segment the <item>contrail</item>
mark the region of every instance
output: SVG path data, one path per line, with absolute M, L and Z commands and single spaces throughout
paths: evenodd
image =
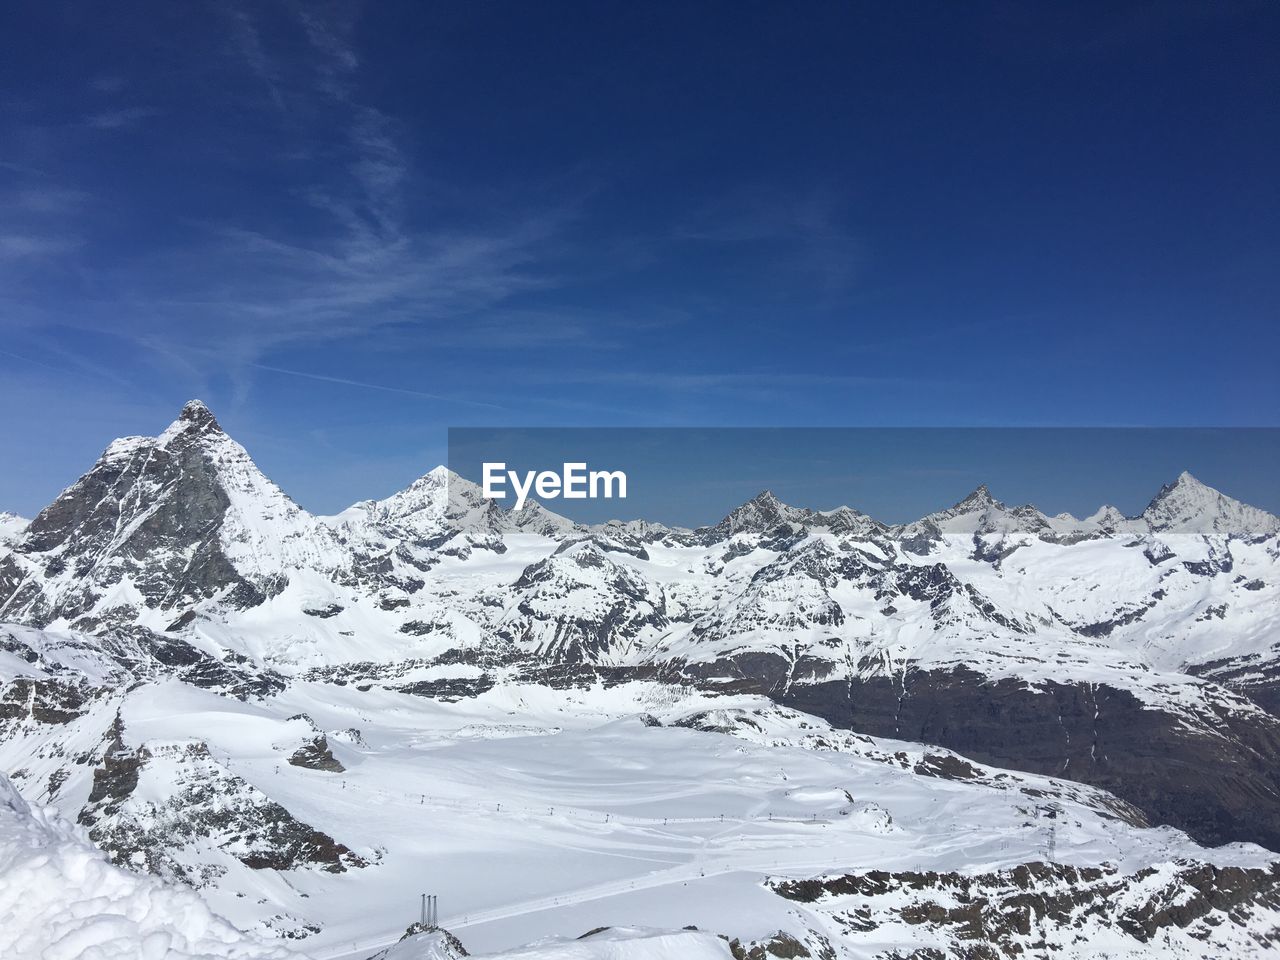
M 323 375 L 267 365 L 252 363 L 251 367 L 263 370 L 302 378 L 411 396 L 432 400 L 491 409 L 502 410 L 507 409 L 496 404 L 462 398 L 445 396 L 416 390 Z

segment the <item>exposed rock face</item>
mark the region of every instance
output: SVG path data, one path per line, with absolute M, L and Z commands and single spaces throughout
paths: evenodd
M 511 589 L 518 601 L 498 625 L 498 635 L 521 649 L 553 662 L 605 662 L 633 646 L 644 633 L 655 638 L 668 623 L 663 595 L 628 566 L 618 563 L 591 541 L 583 541 L 525 569 Z
M 207 407 L 195 400 L 184 407 L 178 419 L 158 438 L 126 438 L 112 443 L 92 469 L 31 521 L 10 552 L 0 557 L 0 617 L 43 626 L 56 620 L 72 623 L 93 611 L 98 620 L 128 624 L 145 608 L 178 610 L 216 597 L 234 609 L 252 608 L 284 587 L 290 559 L 304 553 L 323 564 L 328 547 L 324 531 L 258 471 L 245 451 L 224 433 Z M 122 585 L 128 588 L 104 604 L 104 598 Z
M 729 949 L 734 960 L 769 960 L 774 957 L 783 960 L 798 960 L 798 958 L 817 958 L 817 960 L 834 960 L 836 955 L 829 941 L 819 933 L 808 931 L 803 941 L 785 931 L 779 931 L 772 936 L 762 940 L 743 942 L 736 938 L 729 941 Z
M 83 714 L 86 701 L 93 696 L 93 691 L 87 691 L 79 684 L 60 681 L 17 678 L 0 693 L 0 727 L 7 721 L 20 721 L 27 718 L 43 724 L 64 724 Z
M 1280 721 L 1239 711 L 1229 695 L 1205 700 L 1211 715 L 1201 718 L 1201 730 L 1188 725 L 1186 716 L 1152 709 L 1128 691 L 1104 685 L 1065 685 L 1048 682 L 1032 687 L 1013 679 L 992 680 L 969 670 L 907 672 L 898 678 L 884 676 L 786 685 L 786 676 L 805 671 L 805 666 L 758 658 L 736 665 L 733 689 L 767 693 L 787 706 L 822 717 L 833 724 L 873 735 L 939 745 L 996 766 L 1073 779 L 1108 790 L 1142 810 L 1152 822 L 1173 824 L 1208 845 L 1247 840 L 1280 849 L 1280 770 L 1270 758 L 1280 756 Z
M 154 633 L 142 627 L 103 628 L 97 635 L 47 631 L 9 625 L 0 626 L 0 652 L 12 654 L 27 664 L 31 677 L 16 677 L 0 697 L 0 719 L 30 714 L 44 722 L 66 722 L 83 712 L 83 706 L 110 688 L 174 677 L 190 685 L 244 699 L 264 696 L 284 688 L 284 679 L 273 671 L 254 666 L 245 656 L 224 650 L 221 660 L 179 638 Z
M 289 870 L 313 865 L 335 873 L 365 865 L 364 860 L 326 834 L 294 818 L 289 811 L 216 761 L 203 742 L 150 745 L 135 749 L 126 746 L 124 724 L 117 715 L 94 775 L 93 788 L 78 820 L 89 829 L 90 837 L 120 865 L 144 866 L 152 873 L 196 886 L 205 885 L 225 871 L 228 857 L 254 869 Z M 166 768 L 158 793 L 168 793 L 164 800 L 144 799 L 137 795 L 140 782 L 154 763 Z
M 288 762 L 294 766 L 336 773 L 345 771 L 345 767 L 334 756 L 330 748 L 326 737 L 320 736 L 309 741 L 291 755 Z
M 1236 690 L 1247 696 L 1274 716 L 1280 718 L 1280 644 L 1267 651 L 1188 666 L 1188 673 L 1219 683 Z
M 946 956 L 986 960 L 1027 956 L 1031 951 L 1072 957 L 1095 955 L 1095 949 L 1114 957 L 1169 955 L 1225 956 L 1263 953 L 1280 945 L 1280 868 L 1219 867 L 1201 863 L 1170 863 L 1124 875 L 1106 867 L 1093 868 L 1038 862 L 987 874 L 875 871 L 799 881 L 772 881 L 770 885 L 781 897 L 816 906 L 842 928 L 851 943 L 866 942 L 870 948 L 890 931 L 895 938 L 945 944 L 945 950 L 930 946 L 874 954 L 881 957 L 932 960 Z

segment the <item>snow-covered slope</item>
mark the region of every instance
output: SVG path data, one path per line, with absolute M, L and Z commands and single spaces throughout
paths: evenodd
M 241 931 L 213 913 L 193 891 L 111 865 L 80 831 L 49 809 L 32 808 L 0 774 L 0 954 L 9 960 L 287 960 L 297 954 L 280 944 Z
M 732 956 L 727 941 L 707 933 L 688 930 L 669 931 L 628 928 L 605 928 L 575 938 L 561 937 L 548 938 L 533 944 L 496 954 L 473 955 L 479 960 L 602 960 L 729 960 Z M 459 952 L 457 944 L 444 932 L 424 932 L 407 938 L 378 956 L 377 960 L 456 960 L 468 954 Z
M 690 883 L 689 866 L 736 839 L 705 819 L 709 808 L 741 825 L 744 850 L 796 849 L 795 876 L 920 867 L 901 850 L 952 849 L 960 835 L 1013 844 L 1032 808 L 1007 807 L 1009 789 L 1037 791 L 1079 805 L 1086 835 L 1073 866 L 1095 868 L 1122 848 L 1170 890 L 1190 880 L 1158 864 L 1208 856 L 1184 838 L 1172 845 L 1132 826 L 1145 821 L 1182 827 L 1203 843 L 1250 839 L 1280 850 L 1280 521 L 1181 475 L 1134 518 L 1106 506 L 1085 520 L 1002 504 L 986 487 L 914 523 L 890 527 L 847 507 L 824 513 L 786 505 L 766 492 L 698 531 L 636 521 L 583 527 L 531 502 L 518 514 L 499 509 L 469 482 L 439 467 L 397 494 L 324 518 L 310 516 L 263 476 L 203 405 L 193 401 L 159 437 L 116 440 L 87 473 L 0 549 L 0 647 L 0 763 L 29 798 L 54 801 L 118 861 L 203 888 L 232 920 L 333 947 L 377 921 L 392 933 L 406 926 L 393 902 L 428 873 L 470 874 L 475 863 L 550 856 L 528 834 L 589 850 L 573 877 L 538 873 L 560 895 L 591 889 L 588 899 L 549 905 L 521 886 L 457 887 L 464 919 L 484 911 L 484 950 L 604 926 L 699 927 L 758 945 L 785 929 L 819 953 L 832 928 L 768 910 L 748 929 L 712 908 L 719 897 L 780 899 L 761 885 L 768 857 L 731 861 L 751 881 L 712 879 L 706 910 L 646 916 L 639 901 L 605 919 L 578 905 L 622 896 L 628 863 L 665 863 L 662 886 Z M 790 802 L 772 781 L 774 767 L 818 784 L 802 812 L 820 821 L 841 790 L 873 804 L 901 795 L 909 825 L 899 847 L 851 834 L 849 850 L 827 839 L 761 825 Z M 1008 869 L 1046 856 L 1040 839 L 1003 855 L 939 861 L 934 872 L 1005 890 Z M 428 813 L 456 834 L 407 839 L 405 825 Z M 531 902 L 557 922 L 541 926 L 494 912 Z M 672 832 L 642 807 L 703 825 Z M 850 729 L 908 743 L 897 749 L 842 733 Z M 929 784 L 965 782 L 960 801 Z M 937 774 L 983 767 L 975 778 Z
M 0 511 L 0 548 L 16 541 L 24 532 L 30 521 L 13 513 Z
M 439 894 L 441 923 L 475 952 L 505 951 L 544 937 L 574 937 L 601 927 L 699 928 L 705 935 L 614 933 L 574 947 L 585 957 L 665 958 L 674 946 L 720 951 L 720 934 L 741 947 L 795 941 L 840 957 L 860 957 L 917 939 L 920 931 L 896 930 L 885 899 L 881 927 L 839 933 L 839 919 L 782 894 L 783 885 L 829 876 L 926 873 L 979 887 L 1000 888 L 1002 872 L 1045 860 L 1079 869 L 1106 868 L 1116 890 L 1155 873 L 1170 881 L 1173 861 L 1251 872 L 1251 887 L 1211 934 L 1219 946 L 1272 928 L 1244 920 L 1275 896 L 1271 854 L 1247 844 L 1206 851 L 1170 828 L 1145 829 L 1141 813 L 1105 793 L 1061 779 L 1010 773 L 931 747 L 854 735 L 759 697 L 710 695 L 653 681 L 559 689 L 513 678 L 470 698 L 424 698 L 377 683 L 366 688 L 296 681 L 278 693 L 248 703 L 169 680 L 114 691 L 74 719 L 29 715 L 8 721 L 0 759 L 26 794 L 79 814 L 118 863 L 194 885 L 218 913 L 261 936 L 302 945 L 315 960 L 363 959 L 398 943 L 422 892 Z M 270 811 L 345 843 L 364 865 L 342 870 L 295 855 L 297 838 Z M 1066 881 L 1045 884 L 1040 893 L 1064 909 L 1076 892 Z M 543 956 L 568 942 L 562 939 L 529 949 L 528 957 Z

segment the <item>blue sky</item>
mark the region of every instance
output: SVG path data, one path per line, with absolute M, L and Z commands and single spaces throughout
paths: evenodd
M 1280 8 L 1267 3 L 999 4 L 120 3 L 8 4 L 0 23 L 0 508 L 33 513 L 83 470 L 113 435 L 159 432 L 188 397 L 204 398 L 268 473 L 305 506 L 324 512 L 399 488 L 444 458 L 449 425 L 1276 425 L 1280 269 L 1280 117 L 1274 107 Z

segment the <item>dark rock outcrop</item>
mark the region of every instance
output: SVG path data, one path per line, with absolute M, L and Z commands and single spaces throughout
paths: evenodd
M 1074 780 L 1108 790 L 1143 811 L 1151 822 L 1174 825 L 1206 845 L 1248 840 L 1276 850 L 1280 844 L 1280 723 L 1256 710 L 1246 714 L 1235 711 L 1230 703 L 1209 701 L 1216 715 L 1204 719 L 1213 729 L 1196 729 L 1184 716 L 1149 707 L 1128 691 L 1103 684 L 1071 685 L 1046 682 L 1033 687 L 1013 679 L 992 680 L 970 670 L 937 671 L 909 670 L 902 675 L 786 683 L 788 676 L 806 676 L 804 663 L 794 667 L 780 656 L 749 654 L 732 663 L 698 670 L 737 678 L 715 689 L 762 693 L 786 706 L 821 717 L 834 725 L 875 736 L 936 744 L 986 764 Z
M 922 959 L 936 955 L 981 960 L 1054 954 L 1055 948 L 1070 946 L 1077 950 L 1102 933 L 1128 941 L 1130 948 L 1157 951 L 1171 934 L 1202 947 L 1201 956 L 1232 956 L 1231 943 L 1245 944 L 1257 951 L 1273 952 L 1280 944 L 1280 930 L 1254 917 L 1270 915 L 1280 906 L 1280 865 L 1250 868 L 1192 863 L 1165 864 L 1122 875 L 1114 867 L 1084 868 L 1052 863 L 1034 862 L 986 874 L 873 871 L 807 880 L 772 880 L 769 887 L 786 899 L 836 910 L 853 943 L 863 935 L 873 944 L 880 926 L 905 924 L 928 931 L 923 939 L 948 943 L 945 954 L 932 947 L 886 953 L 878 956 Z

